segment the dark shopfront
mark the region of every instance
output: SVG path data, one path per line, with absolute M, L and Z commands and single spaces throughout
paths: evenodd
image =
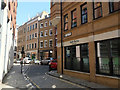
M 47 58 L 52 57 L 53 53 L 53 51 L 51 50 L 41 50 L 40 53 L 40 59 L 42 60 Z
M 115 38 L 117 39 L 112 39 L 100 41 L 97 41 L 93 44 L 95 44 L 95 55 L 96 55 L 95 59 L 96 71 L 96 75 L 103 75 L 107 76 L 120 77 L 120 47 L 119 49 L 120 43 L 120 38 Z M 74 71 L 90 73 L 90 67 L 89 62 L 91 62 L 89 57 L 89 52 L 88 54 L 90 46 L 89 45 L 91 44 L 85 43 L 87 44 L 74 45 L 70 46 L 66 46 L 64 50 L 65 50 L 65 55 L 64 60 L 65 58 L 64 64 L 65 62 L 64 67 L 66 70 L 70 70 Z M 92 71 L 91 73 L 93 73 Z

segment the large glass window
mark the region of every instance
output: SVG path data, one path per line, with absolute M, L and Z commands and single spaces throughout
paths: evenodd
M 71 26 L 72 28 L 77 26 L 77 16 L 76 9 L 74 9 L 71 13 Z
M 87 23 L 87 3 L 83 3 L 85 4 L 81 5 L 81 22 L 82 24 Z
M 110 13 L 120 10 L 120 0 L 119 2 L 115 2 L 115 0 L 110 0 L 109 5 L 110 9 Z
M 119 46 L 120 44 L 120 37 L 119 39 L 115 39 L 103 41 L 96 42 L 96 55 L 97 53 L 96 58 L 97 58 L 96 62 L 96 73 L 101 74 L 120 76 L 120 54 L 119 56 L 120 50 Z
M 80 44 L 82 45 L 72 46 L 65 47 L 65 69 L 73 70 L 78 71 L 85 72 L 89 72 L 89 59 L 88 48 L 88 44 Z
M 102 3 L 100 2 L 93 2 L 93 18 L 96 19 L 102 17 Z
M 68 15 L 67 13 L 64 17 L 64 30 L 68 30 Z

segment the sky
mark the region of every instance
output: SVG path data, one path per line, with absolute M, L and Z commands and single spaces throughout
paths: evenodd
M 17 25 L 19 25 L 19 26 L 26 22 L 27 22 L 29 17 L 31 18 L 37 15 L 37 13 L 42 13 L 40 12 L 45 11 L 49 13 L 50 13 L 50 2 L 18 2 L 17 13 L 16 22 L 17 20 Z

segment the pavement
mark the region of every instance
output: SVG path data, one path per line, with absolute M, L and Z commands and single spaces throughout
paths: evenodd
M 0 84 L 0 90 L 3 89 L 3 90 L 7 88 L 14 88 L 14 90 L 18 90 L 28 88 L 32 88 L 33 86 L 29 81 L 24 75 L 24 73 L 21 74 L 21 69 L 20 64 L 15 64 L 14 64 L 12 69 L 11 67 L 11 69 L 8 74 L 7 74 L 3 80 L 3 83 Z
M 106 86 L 92 82 L 90 82 L 86 80 L 80 79 L 66 75 L 58 73 L 56 72 L 58 71 L 51 71 L 46 74 L 48 74 L 55 77 L 68 81 L 82 86 L 85 87 L 89 88 L 90 89 L 100 89 L 101 87 L 101 89 L 105 88 L 106 89 L 110 89 L 111 87 Z

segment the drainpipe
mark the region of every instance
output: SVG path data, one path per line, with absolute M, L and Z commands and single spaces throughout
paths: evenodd
M 61 74 L 63 74 L 63 40 L 62 36 L 63 38 L 62 32 L 63 34 L 62 29 L 62 0 L 61 0 L 60 5 L 61 11 L 60 9 L 61 13 L 61 71 L 62 69 Z

